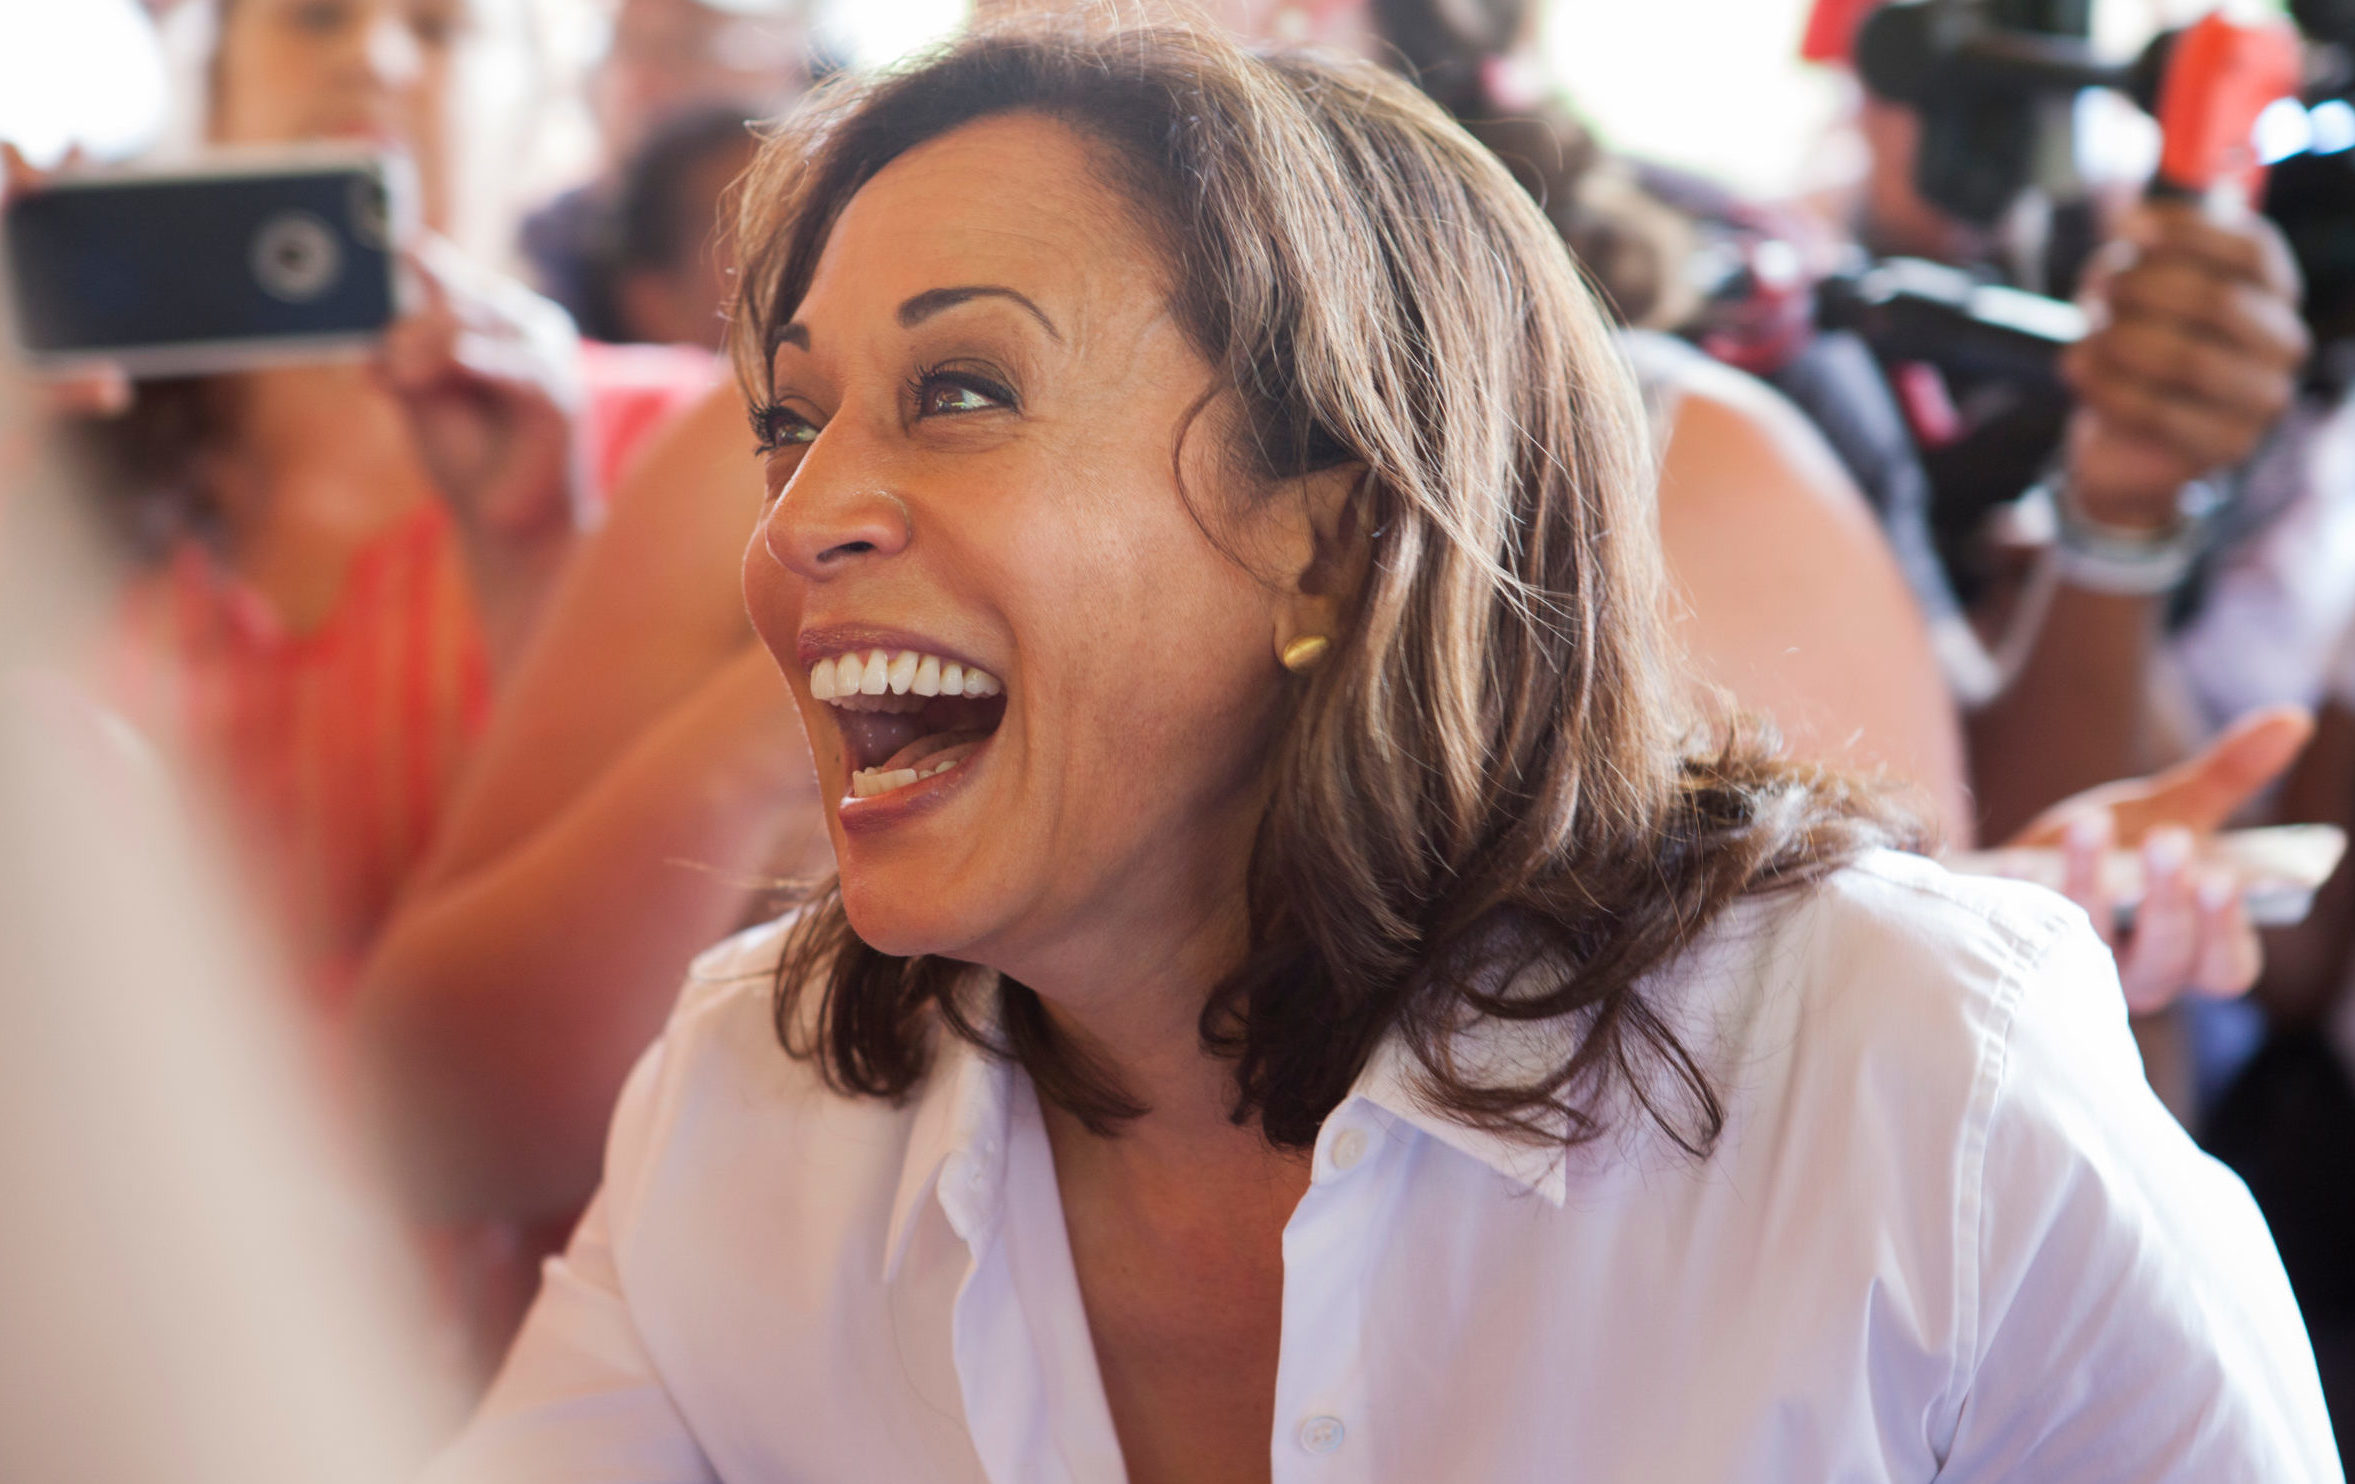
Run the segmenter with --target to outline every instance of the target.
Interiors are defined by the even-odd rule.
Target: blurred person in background
[[[707,372],[650,383],[641,371],[604,377],[554,306],[473,266],[438,236],[459,198],[454,157],[474,104],[468,55],[521,21],[514,0],[217,0],[199,14],[213,40],[204,65],[204,143],[227,148],[345,139],[403,153],[415,163],[427,238],[410,246],[422,303],[390,332],[377,361],[304,364],[211,378],[142,382],[126,411],[82,429],[134,568],[123,606],[118,681],[126,708],[217,786],[317,1005],[335,1009],[394,897],[430,842],[448,790],[601,482],[669,403],[700,390]]]
[[[611,340],[662,340],[691,327],[680,343],[703,344],[717,340],[713,329],[698,318],[688,325],[667,305],[650,318],[623,305],[615,294],[617,276],[653,266],[662,282],[708,242],[708,228],[695,229],[691,212],[708,201],[706,174],[724,153],[709,136],[668,132],[673,120],[733,111],[740,124],[778,115],[829,67],[818,61],[803,0],[615,0],[608,45],[586,82],[602,158],[595,177],[533,211],[523,223],[521,245],[540,289],[568,309],[587,334]],[[693,182],[648,180],[647,171],[694,171]],[[672,225],[654,228],[648,210],[664,214]],[[652,239],[675,232],[672,242],[657,247]]]
[[[2057,523],[2055,583],[2034,654],[2011,688],[1971,718],[1974,778],[1989,814],[2017,816],[2098,773],[2177,753],[2271,705],[2321,706],[2314,744],[2268,807],[2273,818],[2355,827],[2355,735],[2346,658],[2332,659],[2355,614],[2355,429],[2345,222],[2355,206],[2342,159],[2291,158],[2274,169],[2258,215],[2133,202],[2099,189],[2045,217],[2019,212],[1990,230],[1928,200],[1919,177],[1925,122],[1919,109],[1866,85],[1857,117],[1869,165],[1855,204],[1855,230],[1874,251],[1922,256],[2095,304],[2097,329],[2060,366],[2076,405],[1984,376],[1955,382],[1956,426],[1922,450],[1954,572],[1998,603],[2038,579],[1986,538],[1977,513],[2002,507],[2065,452],[2062,512],[2195,557],[2171,579],[2123,586],[2077,580],[2067,559],[2071,521]],[[2344,862],[2299,926],[2267,934],[2265,971],[2246,1005],[2185,1004],[2138,1025],[2152,1073],[2202,1140],[2248,1182],[2277,1238],[2312,1336],[2342,1453],[2355,1448],[2355,1052],[2346,990],[2355,930],[2355,877]],[[2314,78],[2344,65],[2344,7],[2300,6]],[[2189,518],[2176,491],[2201,478],[2223,480],[2231,501],[2206,521]],[[2299,262],[2272,217],[2299,228]]]
[[[656,125],[615,180],[584,301],[574,313],[582,333],[605,342],[695,345],[717,350],[724,332],[723,306],[731,287],[732,266],[721,225],[723,194],[753,159],[756,141],[740,108],[729,104],[691,106]]]
[[[1932,482],[1938,451],[1917,448],[1893,385],[1901,370],[1877,368],[1862,343],[1833,333],[1771,363],[1871,499],[1956,682],[1975,738],[1971,824],[1947,837],[1958,844],[1976,827],[2066,852],[2076,893],[2109,934],[2108,910],[2089,890],[2099,855],[2117,843],[2139,848],[2164,905],[2118,939],[2121,973],[2135,1009],[2156,1015],[2190,987],[2225,996],[2249,987],[2259,947],[2232,894],[2197,867],[2195,834],[2224,826],[2287,767],[2304,737],[2312,691],[2253,696],[2211,733],[2152,738],[2154,600],[2066,588],[1993,698],[1964,685],[1965,660],[1986,661],[1974,640],[1953,656],[1958,586],[1993,626],[2004,605],[1983,584],[1950,577],[1938,517],[1963,497]],[[1651,386],[1672,389],[1701,357],[1659,331],[1672,329],[1714,348],[1748,349],[1697,291],[1709,253],[1753,237],[1808,242],[1804,224],[1677,172],[1611,158],[1543,82],[1533,46],[1535,9],[1517,1],[1441,6],[1422,0],[1371,0],[1372,31],[1399,64],[1511,164],[1604,287]],[[2072,374],[2105,406],[2156,397],[2160,411],[2125,426],[2079,411],[2063,471],[2141,509],[2172,509],[2186,480],[2265,438],[2298,384],[2295,276],[2275,234],[2260,221],[2213,225],[2182,209],[2166,215],[2168,239],[2114,272],[2107,291],[2119,306],[2073,355]],[[1921,198],[1911,183],[1917,135],[1874,124],[1867,131],[1880,145],[1864,195],[1869,240],[1919,251],[1985,242]],[[1817,536],[1767,497],[1736,459],[1728,464],[1726,520],[1718,580],[1736,582],[1805,558]],[[1885,632],[1836,580],[1797,584],[1758,611],[1814,612],[1828,686],[1859,635]],[[2209,749],[2160,787],[2182,810],[2062,805],[2102,779],[2180,759],[2201,739]],[[2163,1016],[2137,1022],[2155,1082],[2182,1116],[2193,1115],[2195,1068],[2178,1026]],[[2029,487],[2069,413],[2045,397],[2046,443],[2011,473],[2005,499]],[[2184,427],[2197,429],[2198,450],[2176,448]],[[1829,478],[1851,505],[1857,495],[1836,472]],[[2263,647],[2268,636],[2244,633],[2242,648]],[[1675,504],[1664,486],[1663,520],[1674,521]]]

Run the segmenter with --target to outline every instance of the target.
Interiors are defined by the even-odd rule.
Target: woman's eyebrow
[[[951,307],[982,297],[1004,298],[1017,304],[1037,320],[1052,338],[1060,344],[1062,337],[1054,322],[1032,301],[1014,289],[995,285],[968,285],[932,289],[914,295],[902,303],[897,310],[897,319],[904,328],[912,328],[926,319]]]
[[[1016,303],[1034,317],[1057,343],[1062,343],[1062,336],[1050,317],[1026,296],[1011,288],[994,285],[966,285],[927,290],[910,297],[899,306],[896,316],[903,328],[911,328],[942,311],[977,298],[1000,297]],[[789,344],[806,351],[812,346],[809,328],[798,320],[780,327],[770,338],[770,356],[780,346]]]

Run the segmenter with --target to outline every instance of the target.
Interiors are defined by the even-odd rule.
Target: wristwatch
[[[2054,558],[2058,576],[2066,583],[2091,591],[2120,596],[2154,596],[2171,591],[2185,580],[2202,549],[2208,520],[2225,502],[2225,491],[2216,480],[2205,478],[2187,483],[2178,494],[2178,516],[2172,525],[2155,531],[2102,523],[2084,512],[2064,474],[2048,475],[2026,498],[2042,497],[2053,514],[2055,535]]]

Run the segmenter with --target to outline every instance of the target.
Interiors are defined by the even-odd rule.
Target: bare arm
[[[740,597],[738,564],[762,494],[739,399],[732,387],[722,386],[653,439],[618,484],[605,525],[581,544],[548,603],[541,629],[524,655],[455,800],[414,894],[423,895],[510,849],[582,792],[650,725],[754,639]]]
[[[656,441],[621,485],[608,524],[583,546],[521,666],[455,806],[439,850],[386,929],[365,975],[356,1029],[403,1166],[419,1201],[438,1216],[529,1218],[576,1208],[594,1185],[604,1124],[627,1067],[658,1027],[689,956],[740,922],[773,862],[805,869],[825,851],[807,753],[781,681],[742,614],[735,567],[761,493],[733,391],[722,389]]]
[[[766,651],[751,645],[667,713],[576,799],[510,851],[406,906],[369,965],[361,1030],[389,1112],[398,1160],[419,1201],[437,1216],[527,1218],[574,1210],[593,1189],[610,1104],[630,1066],[658,1030],[690,956],[738,925],[781,852],[787,867],[806,869],[826,847],[807,752],[784,685]]]
[[[1800,415],[1763,385],[1714,366],[1685,390],[1660,477],[1661,526],[1668,571],[1680,602],[1678,633],[1703,675],[1775,719],[1795,754],[1851,768],[1881,768],[1921,788],[1949,844],[1967,843],[1970,816],[1956,713],[1930,646],[1926,624],[1865,502]]]
[[[2028,659],[2010,685],[1969,719],[1969,737],[1983,833],[1988,839],[2006,839],[2058,800],[2116,778],[2144,774],[2171,760],[2153,700],[2151,679],[2160,643],[2161,598],[2096,593],[2064,584],[2055,591]]]

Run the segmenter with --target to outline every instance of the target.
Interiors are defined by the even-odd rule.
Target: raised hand
[[[2097,263],[2086,297],[2097,327],[2064,355],[2061,370],[2082,404],[2071,426],[2068,451],[2070,488],[2086,516],[2111,526],[2158,531],[2179,520],[2178,493],[2186,483],[2248,459],[2290,405],[2310,341],[2297,310],[2301,288],[2294,261],[2276,229],[2259,216],[2222,221],[2186,203],[2145,203]]]
[[[2198,844],[2288,768],[2313,732],[2313,718],[2300,708],[2281,707],[2255,713],[2236,724],[2196,756],[2159,774],[2107,784],[2061,801],[2008,843],[2060,848],[2066,868],[2065,894],[2082,906],[2118,956],[2120,977],[2130,1008],[2140,1013],[2161,1009],[2187,992],[2236,996],[2254,985],[2262,964],[2262,951],[2231,876],[2198,864]],[[2117,933],[2113,906],[2102,886],[2101,857],[2116,844],[2143,850],[2147,886],[2130,932]]]
[[[576,429],[582,403],[577,338],[563,310],[516,284],[472,266],[446,242],[429,238],[404,255],[416,281],[420,303],[388,329],[377,364],[385,384],[405,409],[421,458],[465,527],[486,543],[530,542],[572,528],[581,515],[584,479]]]
[[[35,408],[50,415],[88,417],[112,417],[129,410],[133,396],[130,378],[117,366],[97,363],[62,374],[44,377],[29,384]],[[0,207],[47,186],[55,173],[33,167],[12,144],[0,140]],[[78,149],[66,157],[64,168],[71,169],[80,159]]]

